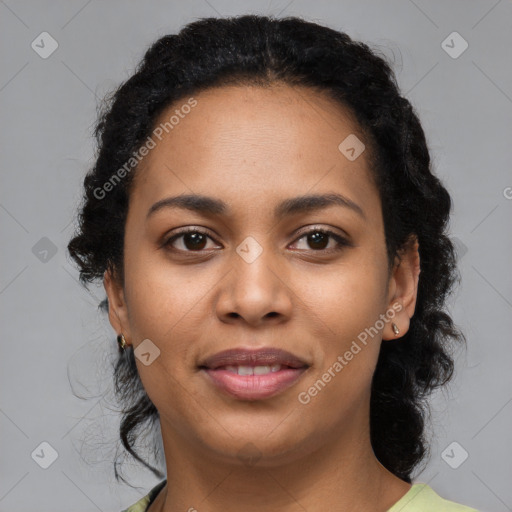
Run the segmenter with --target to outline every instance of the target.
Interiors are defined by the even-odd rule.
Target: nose
[[[293,300],[289,273],[286,269],[284,261],[279,262],[279,257],[267,248],[262,251],[254,260],[242,257],[239,253],[234,251],[229,263],[231,269],[219,283],[220,287],[216,305],[216,311],[220,320],[226,323],[244,322],[254,327],[266,324],[276,325],[286,321],[291,317]]]

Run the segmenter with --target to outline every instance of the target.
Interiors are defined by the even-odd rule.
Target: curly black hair
[[[383,341],[372,382],[370,410],[370,428],[372,448],[380,463],[399,478],[411,484],[411,474],[429,452],[425,430],[429,411],[427,399],[433,390],[446,384],[452,376],[454,368],[453,347],[466,339],[446,310],[446,300],[459,276],[455,248],[447,233],[447,226],[452,205],[450,195],[432,171],[425,135],[414,108],[400,93],[391,65],[377,51],[339,31],[295,17],[277,18],[269,16],[245,15],[230,18],[204,18],[186,25],[179,33],[162,37],[152,44],[132,76],[106,97],[101,107],[94,133],[98,148],[94,165],[84,179],[84,195],[78,216],[78,228],[68,245],[69,253],[80,268],[80,283],[84,285],[102,278],[108,269],[123,283],[123,242],[130,188],[137,166],[112,186],[104,198],[105,185],[112,177],[115,170],[122,169],[152,132],[157,118],[169,106],[190,95],[212,87],[231,85],[255,85],[267,87],[277,83],[306,86],[329,96],[352,113],[365,136],[366,154],[381,199],[388,261],[390,270],[403,248],[415,237],[419,243],[420,269],[416,307],[408,331],[399,342]],[[114,372],[115,392],[123,407],[120,428],[121,442],[127,451],[160,478],[164,474],[140,457],[133,447],[138,434],[159,418],[157,410],[147,395],[138,374],[132,347],[120,351]],[[109,309],[106,298],[100,305],[101,310]],[[115,476],[119,479],[116,457],[114,464]]]

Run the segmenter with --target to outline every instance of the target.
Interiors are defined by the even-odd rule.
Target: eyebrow
[[[274,218],[289,216],[300,213],[315,211],[335,205],[352,210],[365,220],[366,216],[362,208],[356,203],[343,195],[336,193],[329,193],[327,194],[307,195],[289,198],[278,204],[274,210]],[[177,196],[165,198],[152,205],[148,211],[146,219],[164,208],[178,208],[190,210],[201,214],[220,215],[229,215],[230,210],[227,204],[222,200],[206,196],[194,194],[186,194]]]

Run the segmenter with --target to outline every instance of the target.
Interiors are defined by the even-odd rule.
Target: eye
[[[192,228],[187,228],[174,235],[164,242],[163,246],[180,251],[185,252],[199,252],[204,249],[208,239],[213,240],[207,233],[196,228],[190,227]],[[174,244],[178,239],[182,239],[180,242],[181,247],[175,247]]]
[[[345,238],[330,230],[315,228],[302,234],[302,236],[296,240],[298,241],[305,239],[307,244],[309,244],[313,251],[318,252],[330,253],[342,250],[344,247],[352,245]],[[327,248],[330,240],[328,239],[334,239],[334,247]]]
[[[330,253],[339,251],[347,246],[351,246],[350,242],[343,237],[332,231],[325,229],[315,228],[303,233],[295,242],[305,239],[306,243],[310,244],[310,250],[317,252]],[[206,249],[208,239],[215,241],[208,233],[197,228],[190,227],[182,230],[172,236],[162,244],[165,247],[170,247],[172,250],[184,252],[200,252]],[[330,239],[334,240],[334,247],[328,247]],[[177,247],[175,243],[179,240],[181,247]]]

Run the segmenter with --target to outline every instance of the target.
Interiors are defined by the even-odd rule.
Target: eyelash
[[[319,233],[330,236],[332,238],[337,242],[337,247],[329,249],[311,249],[310,252],[329,254],[340,251],[344,248],[351,245],[345,238],[330,230],[323,228],[315,228],[301,233],[299,237],[294,240],[296,242],[309,235],[315,233]],[[171,250],[184,253],[201,253],[201,250],[197,251],[177,249],[172,247],[172,243],[179,238],[189,233],[195,233],[204,235],[217,243],[208,233],[197,228],[185,228],[168,239],[163,243],[163,247],[170,247]]]

